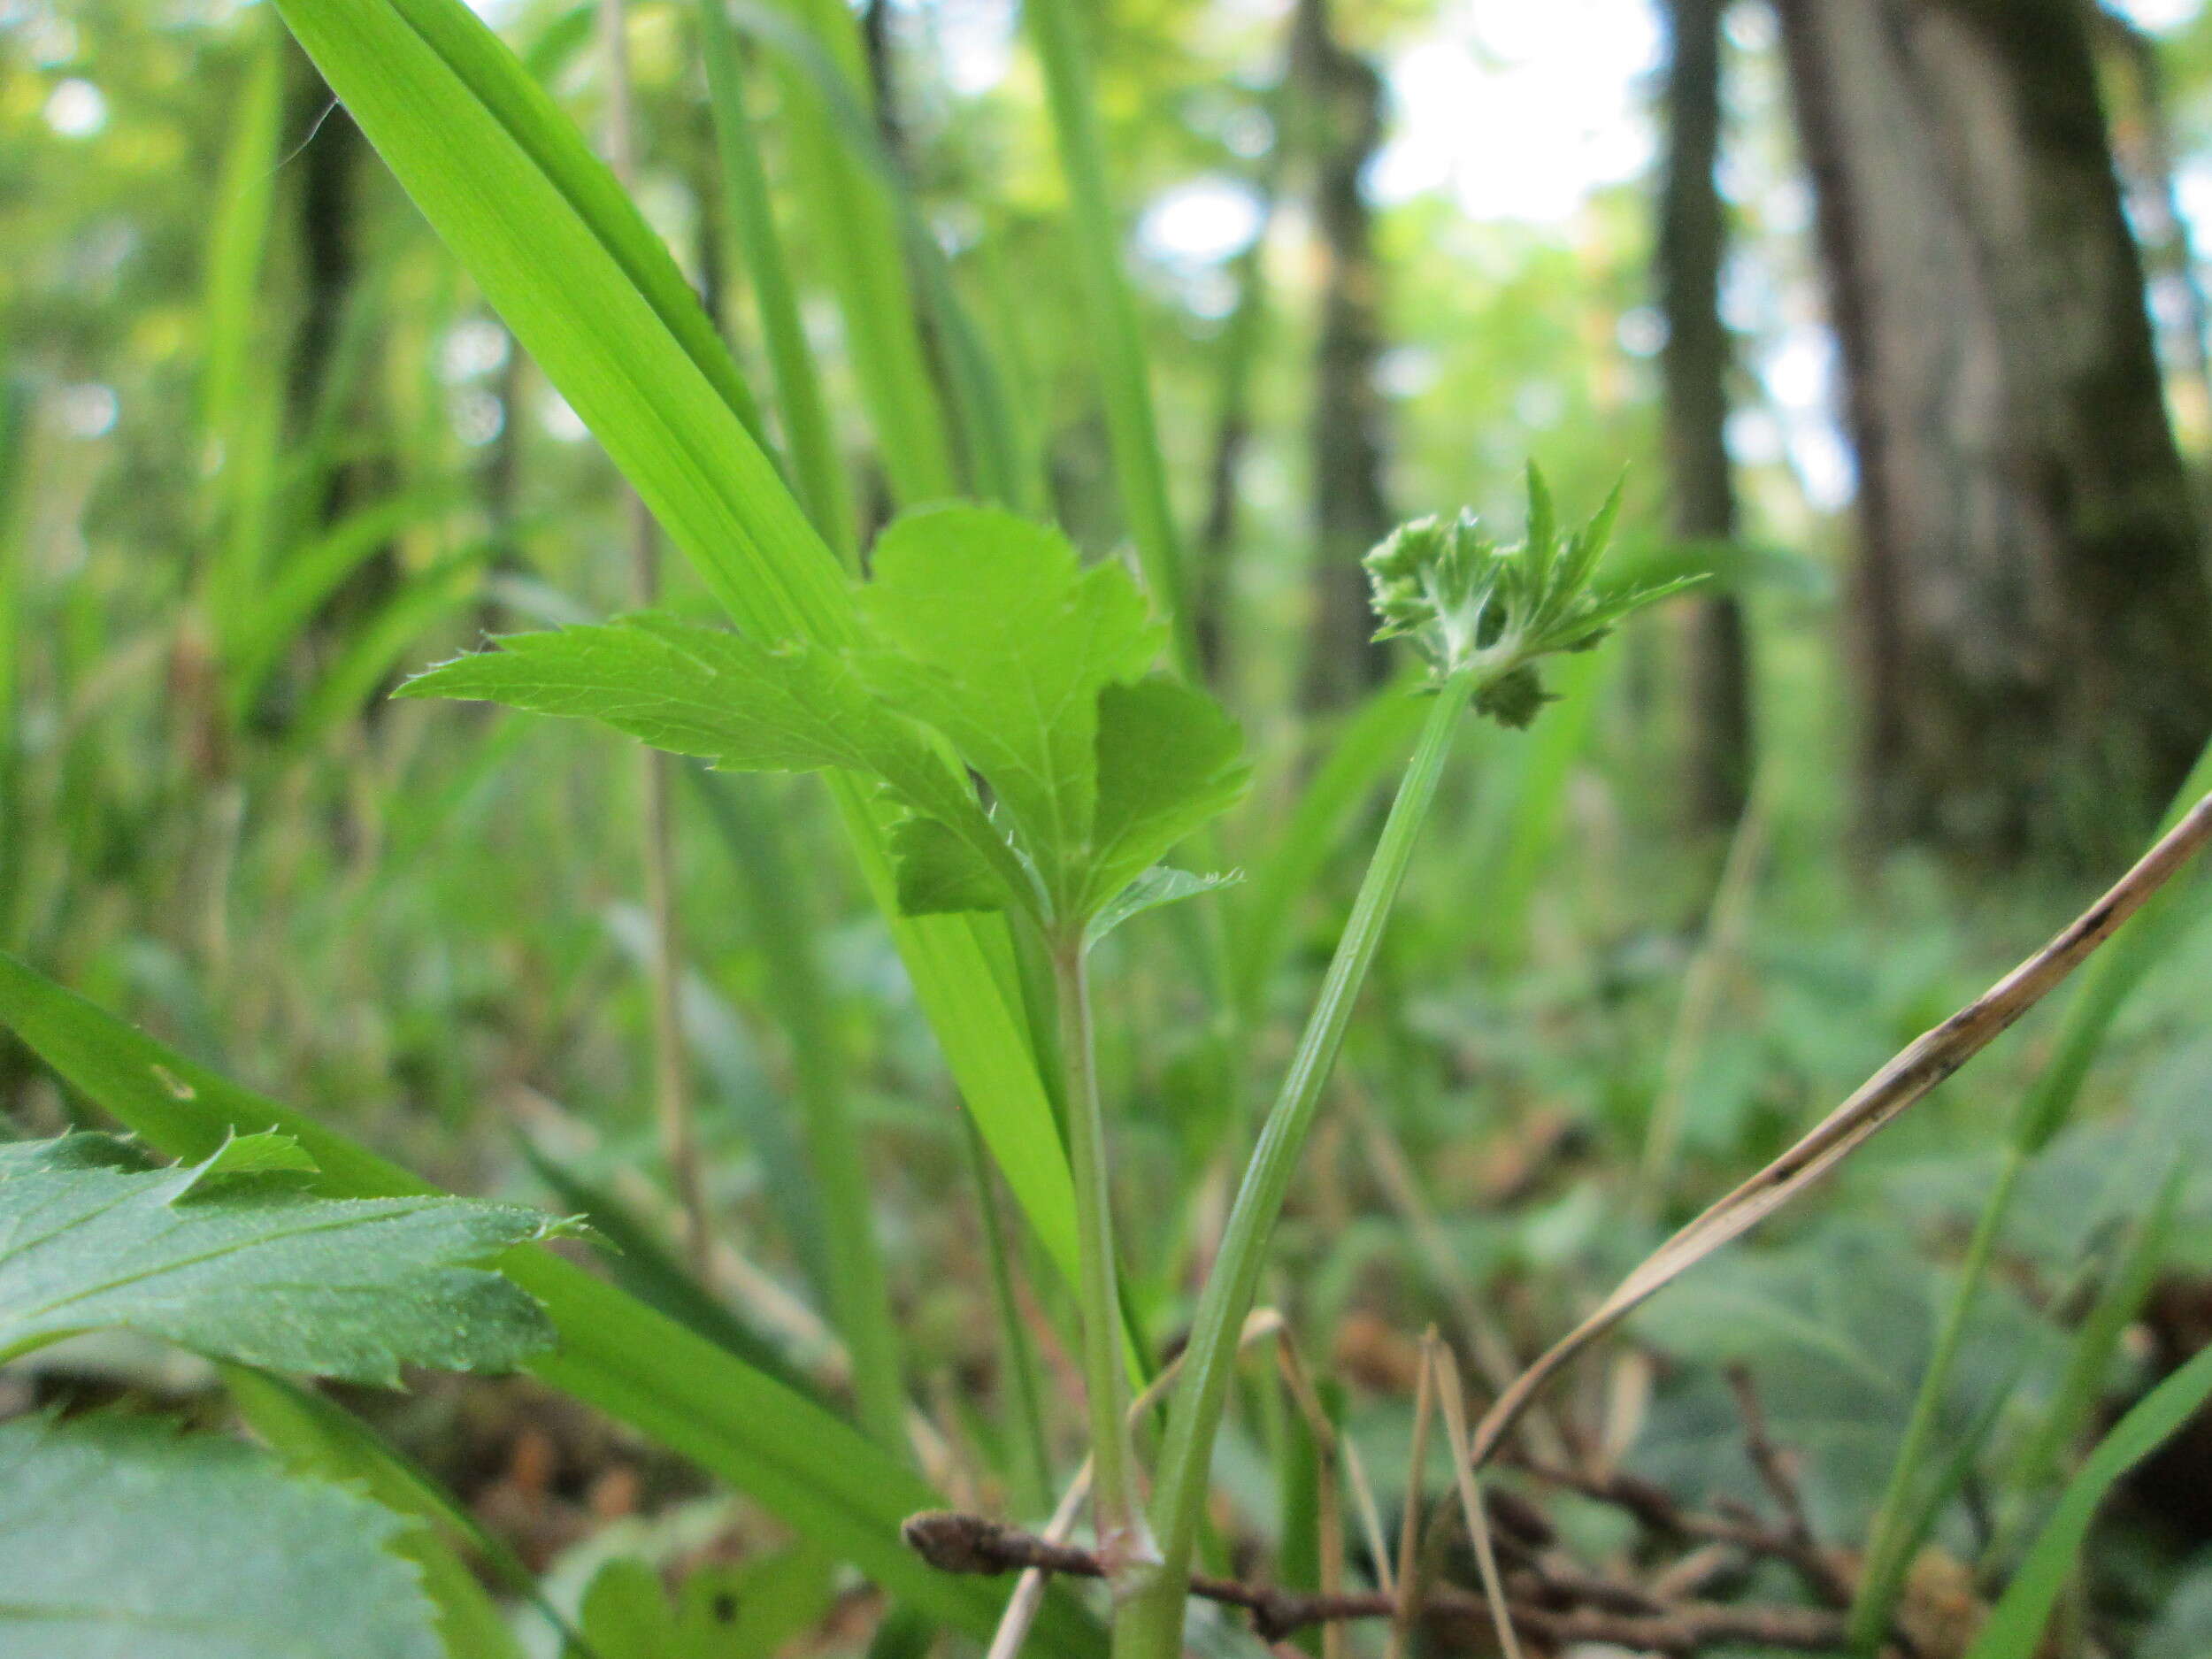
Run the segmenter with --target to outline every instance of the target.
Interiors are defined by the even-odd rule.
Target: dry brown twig
[[[1846,1640],[1841,1617],[1824,1610],[1688,1602],[1654,1612],[1617,1611],[1593,1604],[1560,1609],[1522,1599],[1508,1601],[1513,1626],[1553,1642],[1607,1641],[1643,1652],[1685,1655],[1728,1642],[1816,1653],[1839,1650]],[[1045,1539],[978,1515],[933,1511],[910,1517],[902,1532],[909,1546],[940,1571],[992,1575],[1018,1571],[1089,1578],[1103,1577],[1094,1552]],[[1263,1640],[1275,1641],[1316,1624],[1398,1617],[1396,1599],[1379,1592],[1328,1596],[1254,1585],[1237,1580],[1195,1574],[1190,1583],[1193,1595],[1246,1610]],[[1437,1586],[1424,1596],[1422,1617],[1442,1622],[1491,1621],[1486,1599],[1453,1586]]]

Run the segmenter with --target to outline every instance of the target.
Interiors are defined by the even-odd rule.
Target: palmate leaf
[[[1125,568],[1110,560],[1084,571],[1071,545],[1059,533],[998,510],[957,505],[902,516],[878,539],[871,558],[875,579],[862,590],[861,609],[879,649],[864,650],[862,672],[886,699],[942,731],[991,787],[1036,864],[1055,907],[1072,911],[1082,904],[1098,796],[1099,698],[1106,686],[1143,674],[1164,641]]]
[[[0,1157],[0,1358],[88,1329],[124,1328],[178,1343],[216,1359],[396,1386],[403,1363],[455,1370],[509,1370],[551,1346],[554,1333],[538,1302],[500,1274],[472,1264],[557,1230],[549,1217],[519,1208],[441,1196],[335,1200],[314,1196],[302,1184],[315,1164],[295,1139],[273,1133],[234,1137],[202,1162],[154,1169],[130,1143],[85,1133],[8,1147]]]
[[[900,909],[910,917],[1024,907],[1048,926],[1083,929],[1173,845],[1234,802],[1248,780],[1237,726],[1203,694],[1146,671],[1163,639],[1127,572],[1111,561],[1085,570],[1061,534],[996,509],[962,505],[926,509],[895,520],[873,548],[874,580],[857,589],[864,637],[849,654],[795,641],[775,645],[646,612],[606,625],[506,638],[497,650],[459,658],[408,682],[403,695],[485,698],[537,711],[596,719],[656,746],[738,771],[841,770],[882,782],[911,816],[894,824],[888,838]],[[968,780],[944,759],[949,749],[983,778],[997,802],[987,815]],[[1218,884],[1154,885],[1145,902],[1163,903]]]
[[[800,772],[841,769],[887,782],[907,807],[942,824],[1002,879],[1019,879],[1020,867],[984,815],[968,786],[937,753],[921,728],[869,692],[841,657],[798,641],[765,648],[744,635],[642,612],[609,624],[506,637],[496,650],[463,657],[407,681],[400,695],[482,699],[542,713],[594,719],[669,752],[702,757],[727,771]]]
[[[0,1651],[46,1659],[443,1659],[445,1651],[415,1566],[391,1551],[406,1522],[338,1485],[288,1478],[267,1455],[219,1435],[180,1435],[165,1425],[104,1417],[67,1424],[34,1417],[0,1425]]]
[[[1238,727],[1208,696],[1164,677],[1151,677],[1132,685],[1109,685],[1099,693],[1096,758],[1097,797],[1086,910],[1100,913],[1170,849],[1234,803],[1250,779]],[[1156,904],[1189,895],[1178,891],[1148,900]]]

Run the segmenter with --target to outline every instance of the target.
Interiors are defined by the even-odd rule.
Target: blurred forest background
[[[870,112],[896,186],[838,155],[774,53],[748,43],[744,81],[834,449],[810,503],[862,544],[897,504],[976,491],[990,458],[947,411],[963,342],[926,318],[895,340],[922,280],[854,239],[869,214],[915,215],[999,370],[1027,503],[1098,556],[1164,534],[1180,544],[1204,670],[1246,726],[1253,796],[1223,833],[1253,880],[1223,898],[1233,1009],[1263,1076],[1225,1087],[1208,1010],[1165,920],[1146,920],[1102,975],[1104,1065],[1121,1108],[1124,1236],[1141,1327],[1167,1341],[1218,1228],[1256,1099],[1343,920],[1375,797],[1418,714],[1369,641],[1360,555],[1396,521],[1470,505],[1517,534],[1532,456],[1570,516],[1626,476],[1623,568],[1711,570],[1709,586],[1568,662],[1548,716],[1467,745],[1371,987],[1264,1297],[1283,1312],[1378,1469],[1403,1471],[1414,1340],[1477,1305],[1525,1357],[1680,1220],[2078,909],[2154,830],[2212,733],[2212,321],[2192,236],[2212,235],[2212,19],[2189,0],[1117,0],[1085,9],[1161,445],[1164,514],[1120,487],[1045,84],[1002,0],[868,0],[856,13]],[[513,343],[267,8],[228,0],[0,0],[0,946],[195,1056],[310,1108],[444,1183],[627,1218],[672,1276],[681,1200],[654,1105],[672,1087],[691,1098],[715,1249],[703,1271],[718,1306],[838,1387],[833,1271],[811,1148],[793,1101],[839,1089],[858,1127],[873,1225],[933,1477],[981,1501],[1020,1495],[982,1207],[960,1110],[881,922],[807,780],[677,776],[669,799],[680,1077],[657,1079],[642,789],[605,733],[444,704],[388,701],[404,674],[501,632],[598,618],[631,604],[635,530],[619,480],[571,410]],[[1631,1465],[1690,1494],[1753,1492],[1723,1368],[1758,1376],[1777,1437],[1801,1453],[1816,1524],[1839,1541],[1863,1535],[2014,1103],[2049,1056],[2036,1023],[1954,1085],[1802,1213],[1694,1276],[1635,1327],[1642,1367],[1586,1368],[1562,1404]],[[2083,1304],[2068,1286],[2116,1236],[2135,1237],[2177,1156],[2148,1271],[2098,1372],[2099,1422],[2212,1339],[2212,933],[2200,891],[2159,971],[2129,997],[2079,1111],[2024,1177],[1944,1424],[1978,1426],[1939,1540],[1970,1602],[2034,1506],[2006,1490],[2015,1429],[2060,1387]],[[577,1573],[616,1527],[672,1560],[698,1546],[695,1479],[525,1382],[449,1384],[368,1407],[534,1565]],[[749,276],[744,206],[708,117],[695,11],[630,0],[624,26],[635,192],[772,411],[795,395]],[[2212,1418],[2155,1458],[2106,1512],[2063,1650],[2186,1659],[2212,1650]],[[598,9],[482,0],[477,7],[588,133],[610,130],[608,56]],[[1281,1424],[1248,1414],[1221,1466],[1235,1525],[1289,1551]],[[1064,1309],[1048,1274],[1018,1271],[1009,1294],[1042,1348],[1050,1458],[1080,1449]],[[191,1392],[191,1368],[67,1349],[38,1388]],[[26,1131],[50,1133],[81,1110],[13,1045],[0,1048],[0,1095]],[[819,1638],[856,1651],[872,1627],[864,1596]],[[773,1531],[741,1507],[715,1515],[741,1540]]]

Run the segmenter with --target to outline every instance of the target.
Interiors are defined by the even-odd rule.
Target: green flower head
[[[1623,618],[1698,579],[1608,588],[1594,580],[1620,501],[1618,486],[1587,525],[1563,536],[1558,531],[1548,491],[1533,465],[1528,468],[1529,525],[1525,541],[1501,546],[1465,509],[1449,521],[1431,516],[1402,525],[1365,557],[1373,606],[1382,623],[1375,638],[1409,637],[1429,666],[1434,686],[1468,673],[1476,677],[1476,710],[1513,727],[1526,726],[1548,700],[1536,664],[1547,655],[1593,649]]]

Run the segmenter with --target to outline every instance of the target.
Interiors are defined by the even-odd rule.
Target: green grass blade
[[[731,615],[759,638],[849,639],[853,603],[841,571],[749,429],[736,371],[664,250],[569,124],[495,37],[457,0],[282,0],[283,13],[393,171],[557,388],[590,426]],[[1000,990],[998,964],[1010,949],[996,918],[893,919],[893,933],[960,1089],[1024,1210],[1057,1265],[1072,1274],[1075,1257],[1072,1185],[1024,1024]],[[831,784],[872,892],[888,917],[896,914],[878,810],[856,785]]]
[[[296,753],[311,749],[344,721],[357,715],[394,673],[403,656],[438,619],[464,604],[479,588],[482,565],[497,550],[497,543],[486,540],[464,547],[430,568],[413,574],[358,626],[309,695],[288,733],[288,744]]]
[[[1071,0],[1028,0],[1024,9],[1042,70],[1069,193],[1081,294],[1099,364],[1110,442],[1125,513],[1156,608],[1171,621],[1177,665],[1187,677],[1196,673],[1196,642],[1187,596],[1183,562],[1157,432],[1138,309],[1122,265],[1122,231],[1108,183],[1102,144],[1087,69],[1087,55]]]
[[[30,419],[33,403],[27,387],[12,376],[0,376],[0,824],[8,827],[0,837],[0,948],[14,944],[25,856],[26,824],[18,799],[22,785],[21,696],[23,681],[21,655],[27,589],[23,580],[23,550],[28,516],[26,500]]]
[[[2131,1229],[2126,1243],[2069,1348],[2066,1363],[2042,1420],[2004,1473],[2012,1491],[2001,1521],[1983,1555],[1984,1562],[2008,1558],[2024,1522],[2044,1496],[2063,1459],[2102,1399],[2116,1354],[2166,1262],[2174,1216],[2185,1172],[2182,1158],[2175,1156],[2147,1210]]]
[[[2051,1611],[2074,1570],[2078,1552],[2101,1505],[2116,1483],[2184,1425],[2212,1394],[2212,1349],[2198,1354],[2134,1406],[2104,1438],[2074,1477],[1967,1655],[1965,1659],[2015,1659],[2035,1651]]]
[[[849,1352],[861,1419],[879,1443],[894,1450],[905,1447],[905,1399],[898,1338],[860,1141],[847,1101],[842,1043],[812,944],[821,929],[807,910],[805,882],[770,804],[760,795],[766,780],[710,775],[693,768],[710,812],[732,853],[748,906],[750,938],[766,960],[763,987],[788,1040],[794,1089],[800,1104],[809,1170],[824,1218],[826,1300]]]
[[[2008,1215],[2018,1177],[2027,1163],[2062,1126],[2114,1021],[2127,999],[2193,918],[2181,897],[2203,885],[2200,878],[2170,885],[2152,898],[2093,962],[2062,1023],[2055,1054],[2015,1115],[2002,1170],[1982,1210],[1871,1530],[1867,1563],[1851,1613],[1854,1639],[1870,1652],[1886,1631],[1909,1570],[1925,1473],[1921,1466],[1932,1449],[1932,1433],[1950,1384],[1956,1351]],[[2208,746],[2170,808],[2162,828],[2170,828],[2212,785],[2212,746]]]
[[[546,1380],[611,1413],[731,1482],[802,1533],[848,1559],[893,1593],[968,1632],[986,1636],[995,1626],[1001,1594],[987,1582],[934,1573],[902,1546],[897,1530],[904,1516],[939,1501],[919,1478],[845,1424],[717,1346],[549,1251],[531,1246],[502,1260],[502,1270],[541,1301],[559,1333],[560,1348],[532,1368]],[[286,1107],[242,1088],[146,1037],[6,956],[0,954],[0,1018],[63,1078],[165,1155],[207,1157],[232,1133],[277,1128],[300,1141],[322,1171],[318,1190],[330,1196],[369,1196],[434,1191],[415,1176]],[[1059,1602],[1039,1632],[1055,1653],[1093,1655],[1101,1646],[1094,1628],[1070,1602]]]
[[[521,341],[737,618],[762,637],[845,637],[850,603],[837,567],[754,436],[757,427],[741,379],[671,257],[581,137],[500,42],[457,0],[282,0],[285,18],[401,182]]]
[[[463,499],[460,489],[449,483],[402,494],[352,512],[307,542],[281,555],[273,580],[240,598],[224,621],[225,689],[234,721],[245,718],[287,650],[348,577],[411,526],[432,518]]]
[[[2030,1153],[2041,1148],[2065,1125],[2093,1064],[2129,996],[2200,914],[2208,883],[2202,873],[2171,884],[2154,896],[2084,972],[2082,985],[2069,1004],[2055,1041],[2053,1058],[2039,1076],[2016,1125],[2016,1140]],[[2212,745],[2208,743],[2176,796],[2159,828],[2162,835],[2212,788]]]
[[[960,491],[942,411],[923,349],[896,211],[884,182],[855,156],[840,134],[834,99],[786,53],[777,59],[798,198],[810,220],[809,252],[822,264],[839,301],[849,357],[868,410],[894,497],[903,506],[952,497]],[[863,46],[855,14],[840,0],[791,0],[790,8],[823,55],[844,96],[864,112],[872,107]]]
[[[585,1179],[526,1140],[521,1147],[525,1161],[562,1209],[585,1217],[598,1238],[611,1247],[602,1263],[613,1282],[633,1297],[730,1352],[746,1364],[808,1398],[817,1398],[811,1386],[789,1368],[775,1343],[752,1328],[688,1273],[662,1241],[656,1231],[611,1193]]]
[[[726,212],[750,281],[769,356],[785,442],[800,497],[822,537],[849,566],[856,563],[858,534],[854,508],[810,344],[805,330],[746,100],[744,64],[723,0],[698,0],[701,44]]]
[[[257,529],[268,510],[259,496],[268,457],[260,453],[273,434],[274,400],[264,348],[262,288],[273,206],[283,104],[283,42],[271,21],[255,19],[254,53],[241,89],[219,180],[206,249],[203,297],[203,355],[199,385],[199,430],[216,552],[203,574],[219,611],[224,600],[248,592],[262,545]]]
[[[1517,963],[1526,949],[1528,913],[1548,864],[1557,849],[1570,782],[1593,737],[1601,706],[1624,653],[1599,651],[1560,660],[1555,690],[1563,701],[1531,731],[1509,740],[1519,753],[1513,784],[1497,796],[1499,817],[1486,819],[1492,831],[1468,860],[1475,879],[1460,914],[1486,917],[1484,945],[1507,966]]]
[[[784,78],[803,82],[816,100],[811,116],[841,147],[845,162],[875,180],[901,242],[885,247],[884,258],[903,256],[910,265],[919,300],[933,327],[952,411],[958,424],[966,470],[959,481],[967,494],[1041,517],[1048,495],[1040,457],[1023,436],[1014,405],[992,353],[961,299],[948,260],[859,90],[819,40],[783,15],[742,0],[720,0],[724,15],[773,54]],[[887,345],[871,338],[850,342],[850,350],[882,351]]]

